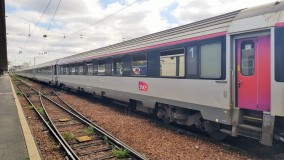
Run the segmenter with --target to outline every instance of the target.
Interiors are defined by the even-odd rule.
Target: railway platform
[[[32,160],[32,159],[36,160],[41,159],[40,157],[34,140],[28,125],[23,112],[16,94],[11,82],[9,75],[8,74],[0,76],[0,159],[11,160],[24,160],[28,159]]]

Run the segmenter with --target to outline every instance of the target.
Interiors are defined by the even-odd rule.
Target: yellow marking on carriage
[[[59,121],[62,122],[70,121],[70,119],[68,118],[60,118]]]
[[[80,142],[84,142],[92,140],[91,137],[87,136],[83,136],[79,137],[76,137],[76,139]]]

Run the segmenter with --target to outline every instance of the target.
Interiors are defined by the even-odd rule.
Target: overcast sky
[[[138,0],[60,0],[51,0],[50,4],[37,27],[35,27],[50,0],[5,0],[6,6],[6,19],[7,33],[8,61],[11,61],[12,65],[20,65],[27,62],[33,65],[34,58],[36,58],[36,64],[75,54],[127,40],[174,27],[190,23],[210,17],[244,8],[247,8],[275,1],[276,0],[140,0],[136,2]],[[49,30],[48,28],[59,2],[59,7]],[[125,9],[98,23],[99,21],[124,8]],[[133,3],[134,4],[126,8],[126,6]],[[44,51],[48,54],[41,55]],[[43,35],[48,35],[44,39]]]

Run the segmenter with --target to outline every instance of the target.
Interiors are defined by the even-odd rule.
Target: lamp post
[[[34,67],[35,65],[35,61],[37,57],[34,57]]]
[[[34,66],[35,66],[36,60],[38,58],[42,58],[44,57],[35,57],[33,58],[34,62]]]

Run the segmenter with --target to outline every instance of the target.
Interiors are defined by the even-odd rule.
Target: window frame
[[[81,63],[76,66],[77,70],[77,74],[75,75],[84,75],[84,64]],[[80,67],[82,70],[82,72],[80,72]]]
[[[112,71],[111,75],[114,76],[120,77],[123,76],[123,61],[122,56],[117,56],[119,57],[112,57]],[[119,74],[114,74],[114,65],[115,67],[114,62],[119,62],[117,60],[119,59],[121,61],[119,61],[121,64],[121,68],[119,69],[122,69],[122,72],[121,75],[119,70]],[[117,69],[116,67],[115,69]]]
[[[283,64],[284,56],[284,45],[283,47],[284,41],[283,37],[284,35],[284,27],[282,26],[278,27],[275,27],[275,34],[274,38],[275,44],[274,50],[275,54],[273,68],[274,66],[274,80],[278,83],[283,83],[284,81],[284,62]]]
[[[92,61],[88,62],[86,62],[85,67],[86,67],[85,71],[85,75],[88,76],[93,76],[94,74],[94,62]],[[92,69],[92,73],[90,75],[89,72],[89,67],[88,67],[89,65]]]
[[[199,46],[199,79],[205,79],[218,80],[222,79],[222,73],[223,75],[222,70],[222,66],[223,60],[222,56],[223,58],[222,54],[223,56],[222,51],[222,46],[223,46],[221,42],[212,42],[214,43],[209,43],[203,44]],[[208,45],[212,45],[215,44],[220,44],[221,50],[220,56],[221,60],[219,61],[221,62],[220,66],[221,64],[220,69],[220,76],[219,78],[215,77],[217,78],[211,77],[201,77],[201,64],[202,66],[201,57],[201,47],[204,46]]]
[[[147,77],[148,75],[148,70],[147,72],[148,68],[148,65],[147,52],[143,52],[141,53],[136,53],[130,54],[131,58],[130,65],[130,70],[131,68],[130,72],[130,76],[133,77]],[[146,66],[145,64],[146,68],[146,73],[147,74],[143,75],[138,74],[140,75],[134,74],[133,73],[133,66],[132,61],[133,63],[133,57],[137,55],[141,56],[139,55],[145,55]]]
[[[255,74],[255,66],[256,68],[255,63],[256,59],[255,48],[255,42],[252,40],[246,40],[241,42],[241,46],[240,50],[241,48],[240,55],[241,53],[240,58],[240,73],[242,76],[251,77],[249,76],[254,76]],[[242,50],[245,44],[251,44],[254,50],[254,54],[253,52],[254,57],[254,61],[253,74],[249,75],[247,75],[243,74],[243,64],[241,63],[243,63],[242,59],[243,61],[243,54]]]
[[[163,78],[175,78],[184,79],[186,76],[186,62],[187,64],[186,59],[186,51],[185,47],[175,47],[177,48],[172,48],[164,50],[161,50],[159,53],[159,62],[161,61],[162,53],[163,52],[171,51],[176,50],[183,50],[184,62],[184,75],[182,76],[162,76],[161,73],[161,64],[159,64],[159,68],[160,66],[159,70],[160,76],[158,77]],[[177,66],[176,71],[179,71],[179,67],[178,68]],[[169,54],[172,55],[178,55],[176,54]],[[180,55],[182,54],[177,54]],[[176,57],[178,56],[173,56]],[[176,73],[177,75],[177,72]]]
[[[97,65],[98,63],[97,72],[97,76],[106,76],[106,68],[107,58],[103,58],[105,59],[100,59],[96,62],[98,62]],[[105,68],[104,74],[99,74],[99,70],[100,62],[104,62],[104,70]]]

